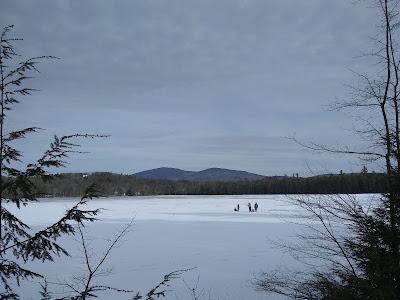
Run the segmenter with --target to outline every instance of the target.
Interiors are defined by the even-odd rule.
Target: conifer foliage
[[[55,136],[48,150],[35,162],[28,164],[23,168],[17,168],[17,162],[22,162],[22,152],[16,148],[17,141],[41,129],[35,127],[31,127],[9,132],[7,117],[15,106],[25,97],[36,91],[26,85],[33,75],[38,72],[37,65],[44,60],[57,59],[52,56],[44,56],[34,57],[22,60],[16,49],[16,44],[22,39],[11,37],[13,26],[8,26],[3,29],[0,38],[0,130],[0,193],[1,197],[0,208],[0,280],[0,299],[19,299],[18,295],[13,290],[13,286],[22,284],[23,279],[42,277],[42,275],[26,267],[25,262],[37,260],[44,262],[51,261],[57,256],[69,254],[57,241],[62,235],[74,235],[76,230],[76,223],[83,226],[86,221],[93,222],[100,210],[88,210],[84,208],[88,200],[98,196],[98,192],[94,186],[88,187],[80,200],[71,209],[67,210],[62,218],[53,224],[36,232],[20,218],[6,208],[13,206],[22,211],[26,205],[34,205],[37,193],[36,186],[32,180],[39,178],[45,182],[51,181],[56,177],[48,172],[52,169],[63,167],[69,155],[78,151],[76,139],[99,137],[96,135],[76,134],[59,137]]]

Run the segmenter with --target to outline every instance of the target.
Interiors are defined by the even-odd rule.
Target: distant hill
[[[203,181],[231,181],[260,180],[266,177],[264,176],[243,171],[233,170],[218,168],[211,168],[204,170],[196,172],[192,171],[187,171],[179,169],[162,167],[150,170],[139,172],[132,175],[134,176],[146,179],[171,180]]]
[[[168,180],[185,180],[184,178],[188,177],[194,173],[196,172],[194,172],[181,170],[182,169],[171,168],[161,167],[163,168],[158,168],[144,171],[133,174],[133,176],[134,176],[146,179]]]

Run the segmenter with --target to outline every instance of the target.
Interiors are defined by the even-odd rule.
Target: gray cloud
[[[296,134],[307,140],[349,143],[356,141],[345,129],[352,125],[343,115],[325,112],[324,106],[337,97],[341,98],[347,96],[343,84],[353,80],[348,68],[364,68],[361,62],[351,58],[370,47],[368,38],[374,31],[372,11],[344,0],[330,1],[257,0],[185,1],[171,0],[105,1],[3,0],[0,18],[2,24],[16,24],[15,32],[26,40],[19,45],[22,52],[26,56],[46,54],[58,56],[63,60],[43,64],[42,71],[32,85],[43,90],[16,108],[15,115],[10,117],[10,127],[37,125],[49,129],[24,145],[29,149],[25,157],[30,160],[43,149],[42,143],[53,133],[88,132],[99,132],[113,135],[110,139],[86,144],[92,153],[84,158],[74,157],[67,169],[72,171],[107,170],[126,173],[165,165],[196,170],[214,166],[242,169],[268,175],[304,171],[308,161],[335,170],[352,168],[345,159],[334,159],[306,152],[281,137]]]

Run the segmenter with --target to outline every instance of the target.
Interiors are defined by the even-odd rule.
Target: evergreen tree
[[[36,201],[37,188],[33,180],[39,178],[44,182],[51,182],[56,177],[48,172],[50,168],[59,168],[65,166],[65,160],[79,145],[74,141],[78,138],[96,137],[88,134],[77,134],[59,137],[55,136],[48,150],[35,162],[28,164],[24,169],[17,169],[16,162],[21,162],[22,152],[14,147],[18,140],[25,138],[30,134],[39,131],[37,127],[24,128],[16,131],[8,131],[7,122],[7,115],[11,113],[14,106],[19,103],[20,98],[31,95],[35,90],[25,86],[27,80],[32,78],[33,73],[38,72],[37,65],[41,61],[56,58],[51,56],[43,56],[30,58],[16,62],[20,57],[16,51],[15,43],[22,40],[9,36],[13,26],[8,26],[3,29],[0,38],[0,155],[0,263],[0,279],[3,286],[0,290],[0,299],[18,299],[19,297],[13,290],[13,286],[21,284],[23,279],[40,277],[43,275],[25,267],[25,262],[37,260],[44,262],[53,260],[57,256],[69,254],[56,240],[63,235],[74,235],[76,230],[75,223],[82,225],[86,221],[94,221],[99,210],[83,210],[86,200],[97,196],[97,190],[92,186],[87,189],[82,198],[59,220],[53,224],[36,232],[26,223],[6,208],[12,205],[22,210],[26,205],[34,205]],[[49,296],[48,291],[44,291],[42,295],[46,300]]]

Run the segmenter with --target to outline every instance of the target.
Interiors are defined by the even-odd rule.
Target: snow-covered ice
[[[272,241],[279,239],[288,239],[299,229],[297,225],[285,221],[301,218],[301,213],[287,203],[285,195],[248,195],[244,196],[162,196],[140,197],[113,197],[93,200],[89,200],[89,208],[104,208],[99,220],[87,228],[90,237],[94,261],[105,245],[101,239],[109,237],[124,224],[133,218],[134,225],[120,246],[114,250],[106,267],[112,267],[112,273],[106,277],[98,277],[99,283],[106,283],[119,288],[146,291],[159,282],[164,274],[179,269],[196,268],[184,274],[182,279],[176,279],[165,299],[190,299],[190,288],[197,285],[205,300],[210,295],[212,299],[283,299],[273,295],[267,295],[255,291],[250,282],[258,272],[296,265],[295,261],[275,247]],[[36,228],[56,221],[66,210],[76,203],[77,199],[69,198],[46,199],[15,212],[22,215],[25,221]],[[81,274],[84,270],[82,263],[82,253],[78,244],[70,238],[63,241],[73,258],[58,258],[55,263],[48,264],[34,263],[35,268],[47,276],[49,280],[62,282],[70,279],[72,275]],[[22,299],[37,299],[37,294],[33,292],[39,284],[22,285]],[[99,299],[131,299],[126,294],[103,294]],[[259,205],[258,212],[248,213],[247,202],[253,205],[256,201]],[[234,206],[240,204],[240,212],[234,212]]]
[[[280,195],[237,195],[233,196],[159,196],[102,198],[93,200],[89,200],[88,208],[102,208],[101,220],[108,222],[125,222],[133,217],[136,221],[149,220],[153,220],[195,222],[234,222],[257,223],[282,223],[286,217],[291,218],[295,212],[297,218],[299,212],[293,210],[293,207],[287,203],[286,196]],[[41,199],[39,204],[30,205],[25,209],[20,212],[16,209],[12,210],[18,214],[22,213],[24,220],[30,224],[47,224],[58,220],[67,209],[77,202],[78,198],[50,198],[48,199]],[[249,213],[247,206],[248,202],[253,206],[256,201],[259,205],[258,213]],[[240,212],[234,212],[234,209],[238,203],[240,206]]]

